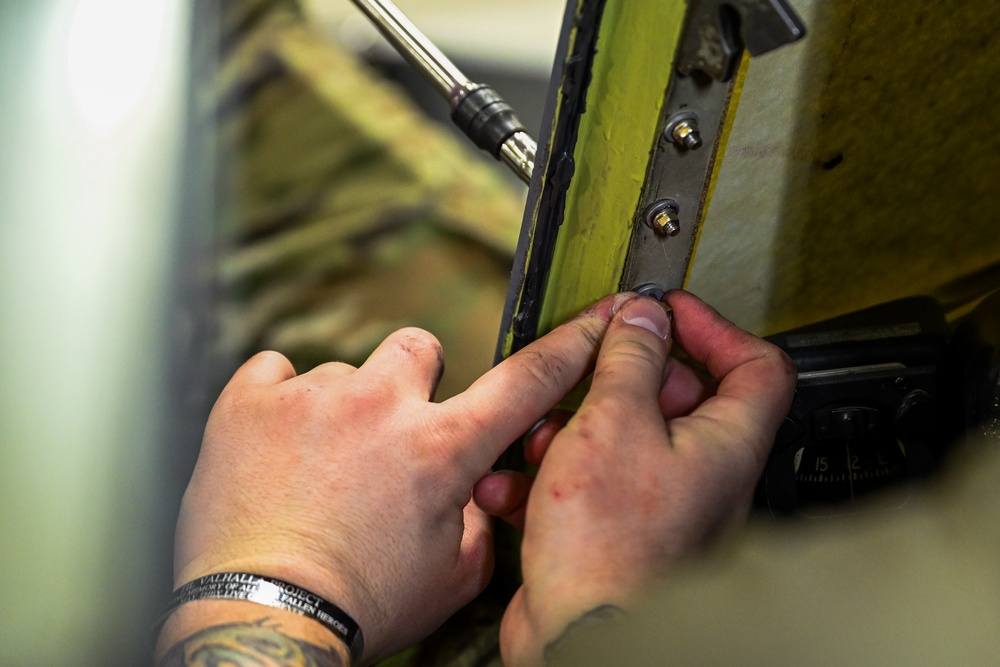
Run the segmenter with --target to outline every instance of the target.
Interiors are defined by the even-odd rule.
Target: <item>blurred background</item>
[[[383,336],[402,325],[423,326],[442,339],[449,364],[438,398],[460,391],[491,362],[526,190],[497,163],[480,156],[444,122],[445,106],[377,37],[347,0],[34,0],[0,5],[0,358],[0,665],[131,665],[148,663],[149,628],[169,588],[173,521],[210,405],[236,365],[259,348],[279,349],[302,371],[329,358],[359,363]],[[811,31],[807,41],[752,64],[688,284],[742,326],[764,334],[911,294],[932,294],[957,314],[996,286],[1000,248],[996,227],[998,133],[995,126],[998,12],[964,4],[871,2],[794,0]],[[492,83],[514,106],[537,137],[564,4],[561,0],[398,0],[398,4],[472,79]],[[446,649],[453,664],[491,664],[489,640]]]
[[[519,183],[464,144],[450,128],[425,116],[422,106],[444,119],[443,103],[428,94],[346,0],[321,2],[145,0],[40,0],[0,3],[0,388],[0,665],[132,665],[149,663],[150,627],[170,587],[173,520],[214,396],[249,350],[272,347],[288,353],[301,371],[331,357],[359,363],[385,334],[407,323],[436,330],[448,349],[450,370],[441,395],[455,392],[490,365],[525,192]],[[536,133],[564,6],[557,2],[403,2],[398,3],[471,75],[501,86]],[[419,94],[411,100],[403,87],[412,83]]]

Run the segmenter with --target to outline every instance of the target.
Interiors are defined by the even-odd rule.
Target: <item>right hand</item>
[[[382,659],[424,637],[482,590],[493,569],[490,519],[470,502],[471,490],[509,443],[552,408],[590,371],[597,346],[616,309],[637,295],[629,294],[606,298],[486,373],[466,391],[440,404],[431,400],[444,367],[441,346],[432,335],[414,328],[390,334],[359,369],[342,363],[326,363],[300,375],[280,353],[257,354],[234,375],[213,409],[195,470],[184,497],[177,530],[174,579],[177,585],[217,572],[244,571],[282,579],[321,595],[345,610],[364,628],[366,649],[361,664]],[[190,630],[207,619],[192,604],[179,610]],[[183,635],[176,616],[164,631],[163,647],[169,647]],[[250,621],[236,605],[222,605],[226,622]]]
[[[780,349],[736,327],[694,296],[679,290],[664,297],[675,315],[675,342],[696,362],[703,365],[715,381],[708,381],[669,355],[671,321],[660,305],[647,298],[628,302],[610,323],[599,353],[591,389],[577,413],[561,427],[540,428],[528,442],[533,458],[544,458],[533,485],[504,472],[480,480],[474,496],[481,507],[496,515],[525,519],[522,552],[523,584],[508,607],[501,629],[501,647],[506,665],[540,665],[546,647],[561,636],[566,627],[592,610],[609,605],[622,606],[657,574],[704,546],[718,531],[744,518],[777,429],[789,408],[795,384],[795,366]]]

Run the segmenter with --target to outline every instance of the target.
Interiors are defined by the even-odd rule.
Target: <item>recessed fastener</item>
[[[644,296],[648,296],[657,300],[661,299],[665,293],[664,289],[658,285],[651,283],[644,283],[629,290]]]
[[[645,221],[647,225],[655,231],[658,235],[671,237],[675,236],[681,231],[679,213],[679,206],[676,201],[669,199],[665,199],[654,203],[647,210],[645,214]]]

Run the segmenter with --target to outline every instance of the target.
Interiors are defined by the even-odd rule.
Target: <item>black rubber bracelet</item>
[[[224,572],[207,575],[183,585],[174,592],[161,617],[161,623],[180,606],[189,602],[206,599],[224,599],[248,601],[297,613],[317,621],[332,631],[348,648],[353,664],[358,664],[364,648],[363,634],[359,626],[347,613],[318,595],[282,580],[244,572]]]

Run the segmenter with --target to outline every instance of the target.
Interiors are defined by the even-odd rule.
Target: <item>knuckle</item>
[[[770,342],[762,341],[766,346],[760,358],[764,359],[776,378],[780,378],[785,383],[794,385],[797,381],[798,369],[796,364],[792,358],[783,350]]]
[[[282,353],[272,350],[263,350],[254,354],[248,361],[255,364],[260,363],[281,363],[288,362],[288,360]]]
[[[529,350],[518,360],[521,365],[521,369],[530,377],[539,384],[543,386],[549,386],[561,384],[562,379],[566,374],[566,361],[558,354],[545,353]]]
[[[407,327],[397,331],[394,335],[398,340],[398,345],[407,352],[430,352],[440,356],[442,351],[442,347],[440,342],[435,335],[423,329],[415,327]]]
[[[291,426],[304,423],[324,423],[334,427],[336,421],[346,416],[357,423],[372,424],[387,417],[388,413],[396,408],[397,399],[393,385],[385,382],[341,383],[338,376],[320,373],[310,373],[277,388],[269,403],[270,407],[279,420]]]
[[[443,373],[445,362],[443,348],[438,338],[426,330],[414,327],[410,327],[397,330],[388,340],[395,348],[395,354],[404,356],[412,360],[418,367],[430,370],[436,369],[438,380]]]
[[[574,320],[578,333],[589,347],[596,348],[600,345],[604,332],[604,326],[595,326],[596,322],[593,318],[578,318],[580,319]]]
[[[510,359],[518,372],[516,381],[521,382],[526,381],[543,388],[561,386],[564,382],[567,371],[567,363],[560,355],[551,353],[543,353],[532,350],[526,348]]]
[[[782,371],[786,377],[793,380],[797,377],[798,371],[797,365],[794,361],[785,351],[775,347],[777,359]]]
[[[236,372],[230,382],[236,384],[247,384],[256,382],[255,378],[261,369],[285,369],[289,370],[293,368],[289,359],[281,353],[273,350],[264,350],[256,353],[247,360]]]
[[[396,409],[398,401],[397,393],[394,386],[387,382],[371,382],[357,385],[338,400],[338,412],[342,414],[364,416],[368,418],[380,419],[388,413]]]
[[[610,416],[619,412],[617,402],[610,396],[602,395],[589,400],[585,408],[577,414],[574,420],[567,428],[572,434],[575,440],[585,443],[592,443],[600,439],[601,435],[611,424]]]
[[[352,373],[357,369],[353,366],[345,362],[335,361],[326,362],[317,366],[308,374],[302,377],[317,375],[331,375],[337,377]]]

